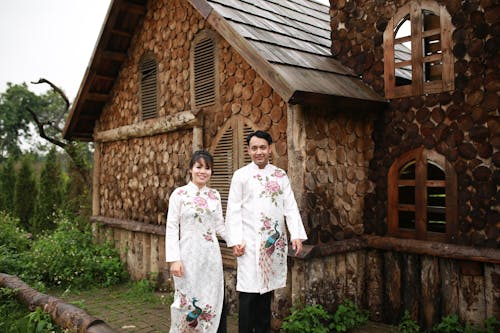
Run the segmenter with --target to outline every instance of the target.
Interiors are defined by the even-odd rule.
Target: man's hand
[[[184,274],[184,269],[183,265],[181,261],[174,261],[170,266],[170,271],[172,275],[178,277],[182,277]]]
[[[297,256],[302,250],[302,241],[299,239],[295,239],[293,240],[292,241],[292,249],[295,250],[295,256]]]
[[[245,251],[245,248],[246,244],[244,240],[243,243],[239,245],[235,245],[233,248],[233,254],[237,257],[244,255]]]

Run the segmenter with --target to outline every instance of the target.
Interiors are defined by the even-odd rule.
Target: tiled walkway
[[[83,309],[91,315],[102,320],[113,329],[117,332],[124,333],[165,333],[169,331],[170,320],[170,316],[167,299],[168,294],[164,293],[157,293],[155,298],[140,300],[136,298],[132,301],[126,296],[127,290],[127,286],[118,286],[118,287],[75,293],[70,293],[67,295],[58,295],[56,296]],[[388,333],[393,331],[390,326],[374,323],[369,323],[368,325],[351,331],[350,333]],[[232,316],[228,316],[228,333],[237,333],[237,319]]]

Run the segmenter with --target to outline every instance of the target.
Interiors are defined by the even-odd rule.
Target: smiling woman
[[[110,0],[49,0],[45,1],[29,0],[23,1],[0,1],[0,8],[0,42],[2,46],[2,58],[0,62],[0,92],[5,91],[7,82],[18,84],[25,82],[37,81],[41,77],[46,78],[64,90],[71,101],[76,95],[92,52],[109,5]],[[48,85],[27,85],[31,91],[39,93],[48,90]]]

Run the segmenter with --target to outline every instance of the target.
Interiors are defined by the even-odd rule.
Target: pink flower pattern
[[[259,174],[255,175],[254,178],[259,181],[264,189],[260,194],[260,197],[267,197],[271,198],[272,203],[278,206],[277,197],[284,193],[279,183],[275,178],[281,178],[285,175],[283,171],[277,168],[276,168],[274,172],[269,176],[271,177],[266,176],[265,179]]]

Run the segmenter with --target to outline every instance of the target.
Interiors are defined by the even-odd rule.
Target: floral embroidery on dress
[[[207,230],[203,235],[204,239],[207,241],[213,242],[213,239],[212,234],[213,234],[211,230]]]
[[[258,180],[261,184],[261,186],[265,189],[260,193],[260,197],[267,197],[271,198],[271,202],[277,206],[277,197],[283,194],[280,184],[275,180],[271,177],[281,178],[285,176],[284,172],[279,169],[275,169],[275,170],[270,177],[265,176],[265,180],[259,173],[253,177]]]
[[[208,328],[213,325],[213,320],[216,316],[215,312],[212,306],[208,304],[204,305],[203,308],[198,305],[199,300],[194,296],[190,301],[184,293],[180,293],[180,306],[183,311],[186,312],[184,319],[178,324],[178,328],[181,333],[189,333],[200,332]]]

